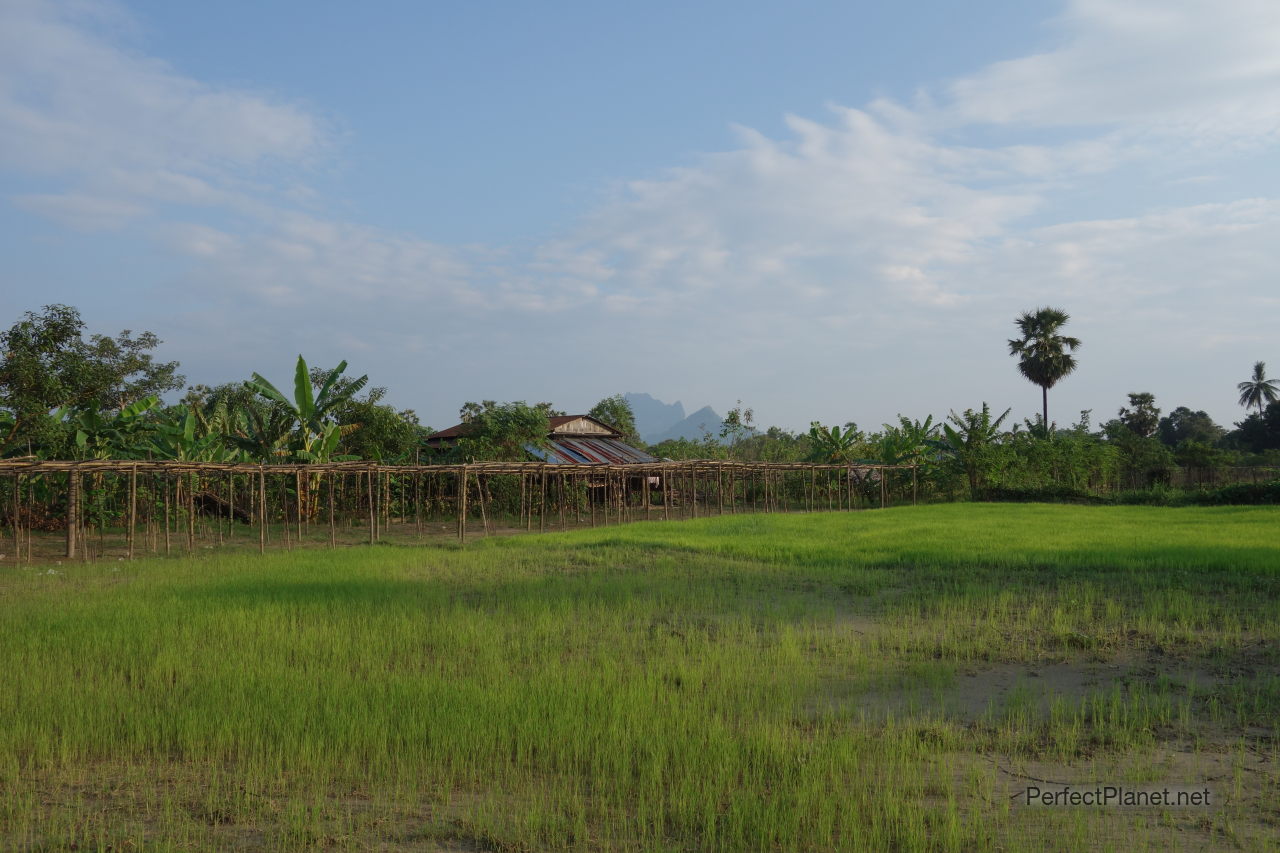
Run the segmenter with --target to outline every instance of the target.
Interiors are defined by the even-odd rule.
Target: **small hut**
[[[659,459],[626,443],[621,432],[605,423],[587,415],[550,416],[548,434],[542,446],[526,445],[524,449],[531,459],[550,464],[573,465],[627,465],[659,463]],[[602,472],[585,475],[580,482],[586,487],[589,503],[596,505],[623,505],[630,495],[660,487],[661,478],[653,475],[627,474],[612,474]],[[453,446],[468,434],[470,424],[464,423],[433,434],[426,441],[427,445],[443,450]]]

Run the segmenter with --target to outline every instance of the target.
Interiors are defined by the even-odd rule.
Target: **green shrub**
[[[1252,484],[1237,484],[1190,494],[1188,502],[1203,505],[1255,505],[1280,504],[1280,479],[1266,483]]]
[[[1084,490],[1064,485],[1048,485],[1035,487],[995,487],[986,490],[983,495],[984,500],[996,502],[1047,502],[1085,504],[1100,504],[1107,503],[1107,499]]]

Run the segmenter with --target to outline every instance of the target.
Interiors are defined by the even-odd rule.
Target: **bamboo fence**
[[[275,464],[105,460],[57,461],[29,459],[0,460],[0,512],[12,550],[5,563],[63,559],[131,559],[141,554],[187,552],[229,545],[258,549],[412,541],[450,536],[463,543],[473,536],[566,529],[643,520],[668,520],[751,512],[810,512],[877,508],[917,500],[918,480],[916,466],[694,461],[616,465],[497,462],[450,465],[387,465],[364,462]]]

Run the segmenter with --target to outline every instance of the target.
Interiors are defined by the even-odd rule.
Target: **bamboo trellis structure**
[[[258,549],[403,541],[449,536],[465,543],[469,536],[572,528],[642,520],[670,520],[749,512],[813,512],[885,507],[895,501],[916,503],[918,482],[916,466],[696,461],[606,465],[493,462],[450,465],[386,465],[365,462],[274,464],[106,460],[62,461],[27,459],[0,460],[0,511],[14,560],[126,558],[239,544]]]

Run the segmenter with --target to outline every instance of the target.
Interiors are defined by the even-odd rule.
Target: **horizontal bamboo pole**
[[[872,463],[841,464],[825,463],[793,463],[710,461],[706,460],[616,464],[581,464],[534,462],[477,462],[462,464],[418,465],[392,465],[362,462],[283,464],[188,462],[161,460],[51,460],[19,458],[0,460],[0,472],[31,474],[77,471],[84,473],[129,473],[133,471],[156,474],[202,473],[279,474],[322,473],[402,474],[406,473],[461,474],[464,468],[469,472],[486,474],[583,473],[629,473],[634,475],[657,474],[670,470],[685,472],[742,471],[846,471],[863,472],[893,470],[911,470],[913,466]]]

